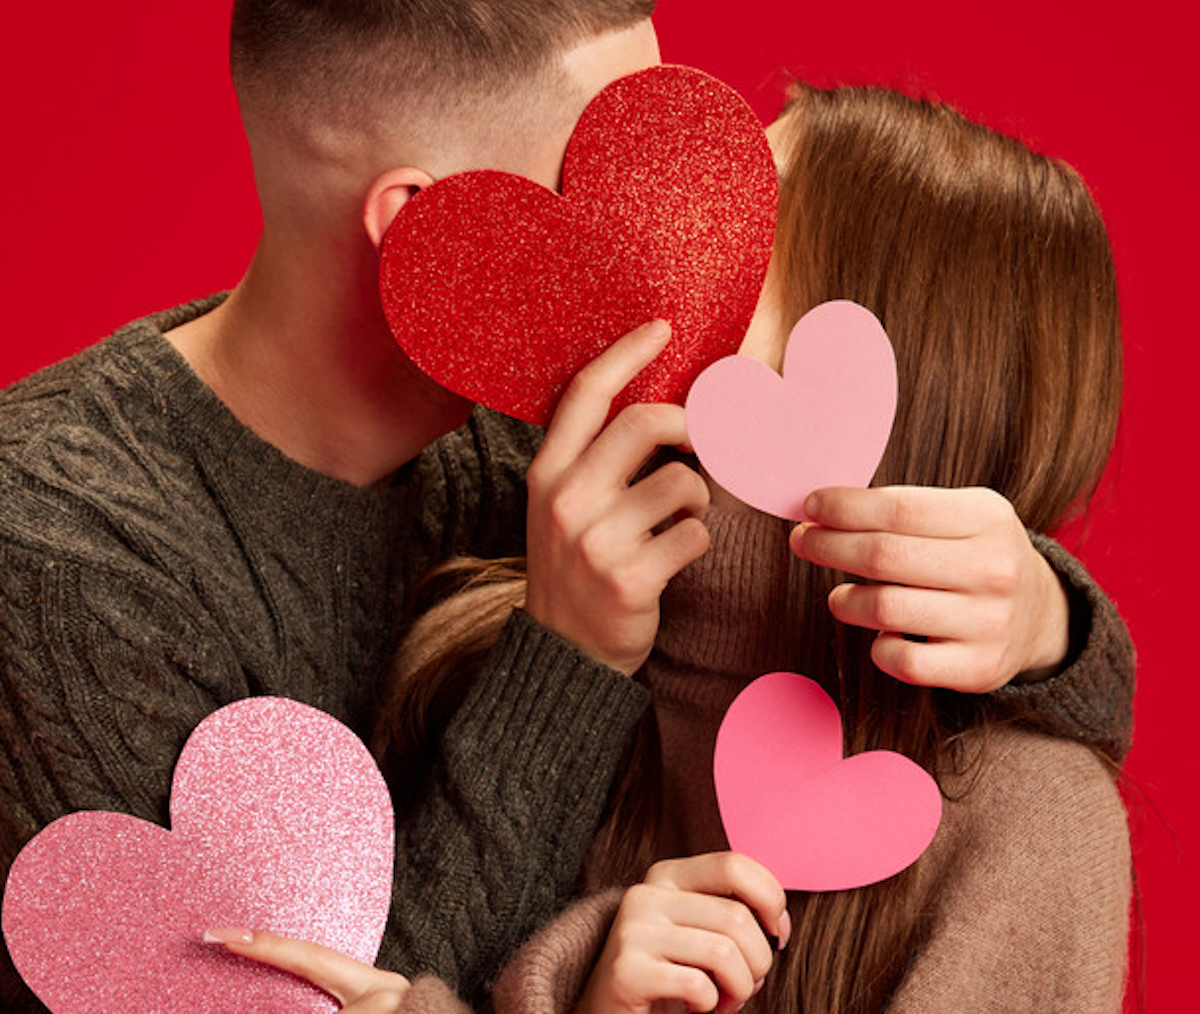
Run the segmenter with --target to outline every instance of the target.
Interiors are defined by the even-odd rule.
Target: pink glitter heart
[[[616,399],[616,408],[634,401],[683,401],[691,382],[710,361],[737,350],[756,304],[773,241],[777,199],[777,173],[760,122],[741,96],[712,77],[688,68],[663,65],[622,78],[605,88],[584,111],[566,148],[561,195],[517,175],[479,170],[450,176],[421,191],[396,217],[383,242],[380,278],[382,303],[393,334],[408,356],[440,385],[488,407],[544,426],[567,383],[583,365],[627,331],[658,316],[670,320],[674,332],[668,348]]]
[[[699,376],[687,398],[688,433],[701,464],[718,484],[754,508],[786,519],[804,520],[803,503],[812,490],[835,486],[865,487],[870,483],[888,443],[897,403],[897,372],[891,342],[874,314],[854,302],[840,300],[823,303],[805,314],[795,326],[788,341],[782,377],[764,363],[743,355],[729,356],[714,363]]]
[[[389,793],[369,753],[349,729],[321,711],[280,698],[252,698],[223,707],[199,725],[185,745],[176,768],[170,802],[172,830],[116,813],[78,812],[55,821],[31,840],[14,861],[4,896],[3,930],[14,964],[31,989],[54,1014],[136,1011],[140,1014],[313,1014],[338,1010],[336,1001],[298,978],[242,959],[201,941],[206,927],[245,926],[318,942],[370,963],[377,953],[390,904],[395,824]]]
[[[762,675],[741,692],[730,707],[719,729],[714,756],[714,778],[721,819],[731,848],[755,858],[773,872],[785,889],[828,891],[864,886],[890,877],[916,861],[932,841],[941,820],[942,799],[934,778],[905,756],[889,751],[873,751],[844,758],[841,718],[835,704],[814,681],[790,672]]]

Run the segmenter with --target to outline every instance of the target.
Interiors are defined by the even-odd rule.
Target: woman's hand
[[[528,574],[527,613],[600,662],[631,675],[649,655],[659,624],[659,598],[669,579],[708,548],[709,538],[701,519],[710,501],[707,487],[700,475],[680,462],[668,463],[634,482],[639,470],[660,446],[687,446],[683,408],[672,404],[640,404],[627,407],[608,423],[612,400],[665,348],[671,330],[659,320],[629,333],[581,370],[564,394],[543,443],[528,472],[529,500],[527,534]]]
[[[873,489],[828,489],[815,492],[805,504],[810,522],[793,530],[792,551],[812,563],[858,575],[878,584],[843,584],[834,589],[828,601],[832,613],[840,622],[881,631],[871,650],[878,668],[906,682],[970,692],[990,692],[1018,677],[1032,681],[1050,674],[1065,660],[1069,645],[1069,604],[1059,579],[1033,544],[1008,500],[987,488],[952,489],[896,486]]]
[[[343,1014],[397,1014],[410,987],[409,981],[399,974],[375,968],[320,945],[286,938],[267,933],[233,928],[208,930],[205,935],[206,942],[223,945],[232,953],[267,964],[305,979],[334,997],[342,1006]]]
[[[773,962],[774,954],[766,933],[776,936],[781,950],[791,933],[784,892],[771,873],[750,858],[727,851],[658,863],[649,870],[643,882],[626,891],[604,948],[582,996],[576,1014],[649,1014],[674,1008],[732,1014],[756,994]]]

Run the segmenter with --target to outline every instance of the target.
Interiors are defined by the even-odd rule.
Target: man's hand
[[[597,660],[628,675],[636,671],[647,658],[659,627],[659,597],[670,578],[707,549],[710,537],[701,520],[710,500],[704,479],[681,462],[668,463],[634,482],[643,465],[660,446],[687,446],[683,408],[669,404],[640,404],[627,407],[606,425],[612,400],[663,350],[670,333],[666,323],[654,322],[626,335],[579,372],[562,398],[541,448],[528,472],[529,501],[527,537],[528,579],[526,610],[532,617]]]
[[[970,692],[990,692],[1018,677],[1030,681],[1050,675],[1065,659],[1069,645],[1069,604],[1062,584],[1033,544],[1008,500],[985,488],[953,489],[896,486],[873,489],[828,489],[815,492],[805,506],[811,522],[797,527],[790,542],[794,553],[811,563],[852,573],[878,584],[841,584],[830,594],[829,605],[834,617],[845,623],[881,631],[871,651],[877,667],[903,681]]]

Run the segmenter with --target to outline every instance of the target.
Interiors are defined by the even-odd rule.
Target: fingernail
[[[253,942],[253,933],[247,929],[226,927],[224,928],[206,929],[203,935],[203,942],[213,944],[239,944],[248,945]]]
[[[669,323],[664,320],[659,319],[653,321],[646,325],[646,332],[649,339],[661,341],[669,337],[671,330]]]
[[[760,992],[763,987],[765,983],[765,979],[759,979],[754,985],[752,993],[752,997],[756,995]]]
[[[792,928],[790,913],[785,909],[779,921],[779,930],[777,946],[781,952],[787,945],[790,940]]]
[[[804,503],[804,514],[810,518],[818,514],[820,506],[820,498],[818,493],[814,492],[809,494]]]

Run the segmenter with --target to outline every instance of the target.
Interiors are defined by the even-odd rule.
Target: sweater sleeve
[[[1014,730],[994,737],[1008,739],[1008,749],[997,749],[983,779],[955,806],[968,812],[955,821],[950,848],[930,849],[936,876],[926,892],[928,934],[886,1010],[891,1014],[960,1010],[991,1014],[1065,1014],[1087,1010],[1091,1014],[1117,1014],[1121,1009],[1131,891],[1131,857],[1125,813],[1115,782],[1097,756],[1081,745]]]
[[[569,1014],[574,1010],[600,955],[624,893],[619,887],[577,901],[529,941],[515,956],[505,969],[492,996],[495,1014]]]
[[[620,889],[614,889],[576,902],[529,940],[505,967],[487,1008],[494,1014],[570,1014],[574,1009],[602,949],[623,893]],[[468,1014],[470,1009],[442,979],[424,974],[413,981],[413,987],[404,1001],[404,1014]]]
[[[1027,684],[1012,683],[989,695],[998,714],[1017,716],[1040,731],[1097,746],[1115,761],[1121,761],[1129,750],[1132,728],[1132,706],[1135,678],[1135,653],[1129,632],[1116,607],[1079,561],[1050,537],[1032,534],[1033,542],[1063,582],[1070,603],[1071,625],[1069,656],[1063,670],[1044,680]]]
[[[433,972],[473,1004],[480,1004],[505,961],[535,929],[552,917],[572,897],[619,762],[650,696],[643,687],[595,663],[518,610],[445,735],[416,813],[399,824],[395,898],[380,963],[409,975]]]

